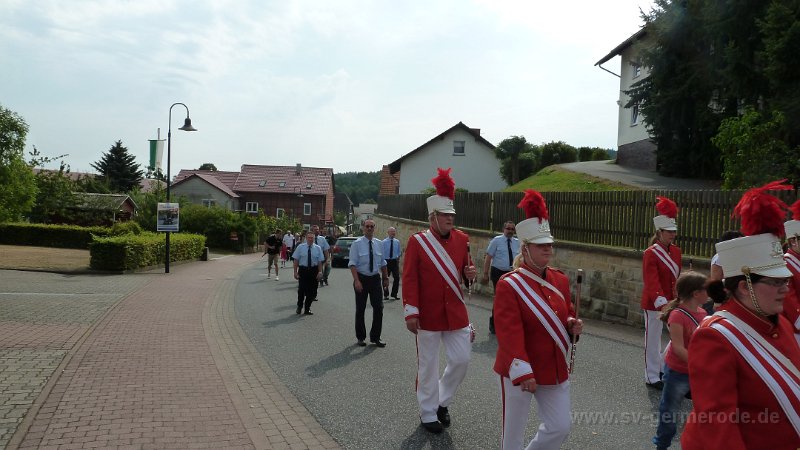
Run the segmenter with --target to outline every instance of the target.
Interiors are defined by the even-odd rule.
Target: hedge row
[[[90,268],[96,270],[123,271],[164,264],[165,246],[165,235],[157,233],[144,232],[138,235],[131,234],[109,237],[98,237],[89,245],[90,255]],[[172,233],[170,240],[170,261],[199,260],[204,251],[206,238],[202,235],[183,233]]]
[[[86,227],[71,225],[56,225],[21,223],[0,223],[0,244],[15,245],[25,245],[47,247],[65,248],[88,249],[94,235],[99,237],[110,236],[113,232],[111,228],[105,227]]]

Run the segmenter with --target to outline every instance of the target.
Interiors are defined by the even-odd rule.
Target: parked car
[[[339,237],[331,249],[331,263],[332,267],[347,267],[349,260],[349,255],[351,244],[358,238],[354,237]]]

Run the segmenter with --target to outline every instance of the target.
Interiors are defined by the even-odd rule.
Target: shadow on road
[[[420,425],[419,425],[411,435],[404,439],[400,446],[400,449],[407,450],[421,449],[425,448],[438,449],[449,449],[453,448],[453,442],[447,430],[440,434],[433,434],[427,431]]]
[[[306,368],[306,374],[311,378],[318,378],[324,376],[328,371],[346,366],[355,361],[369,355],[374,351],[376,347],[370,345],[357,352],[354,351],[361,349],[357,344],[352,344],[341,351],[322,360]]]
[[[494,357],[493,356],[496,354],[498,346],[496,338],[491,335],[487,335],[482,341],[480,337],[476,337],[476,341],[472,344],[472,351],[478,353]]]

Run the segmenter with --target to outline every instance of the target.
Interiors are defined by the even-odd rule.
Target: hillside
[[[544,192],[560,191],[561,192],[590,192],[607,191],[630,190],[638,190],[638,188],[576,172],[569,171],[555,166],[548,166],[535,174],[516,184],[505,189],[506,192],[520,192],[526,189],[533,189]]]

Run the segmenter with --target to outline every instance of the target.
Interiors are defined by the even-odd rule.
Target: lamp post
[[[189,108],[183,103],[173,103],[169,109],[168,141],[167,156],[166,193],[167,199],[167,203],[171,203],[171,195],[170,190],[171,182],[170,167],[171,159],[171,116],[172,108],[177,105],[181,105],[186,109],[187,113],[183,126],[178,129],[185,131],[198,131],[192,126],[189,114]],[[166,231],[165,273],[169,273],[170,261],[170,231]]]

